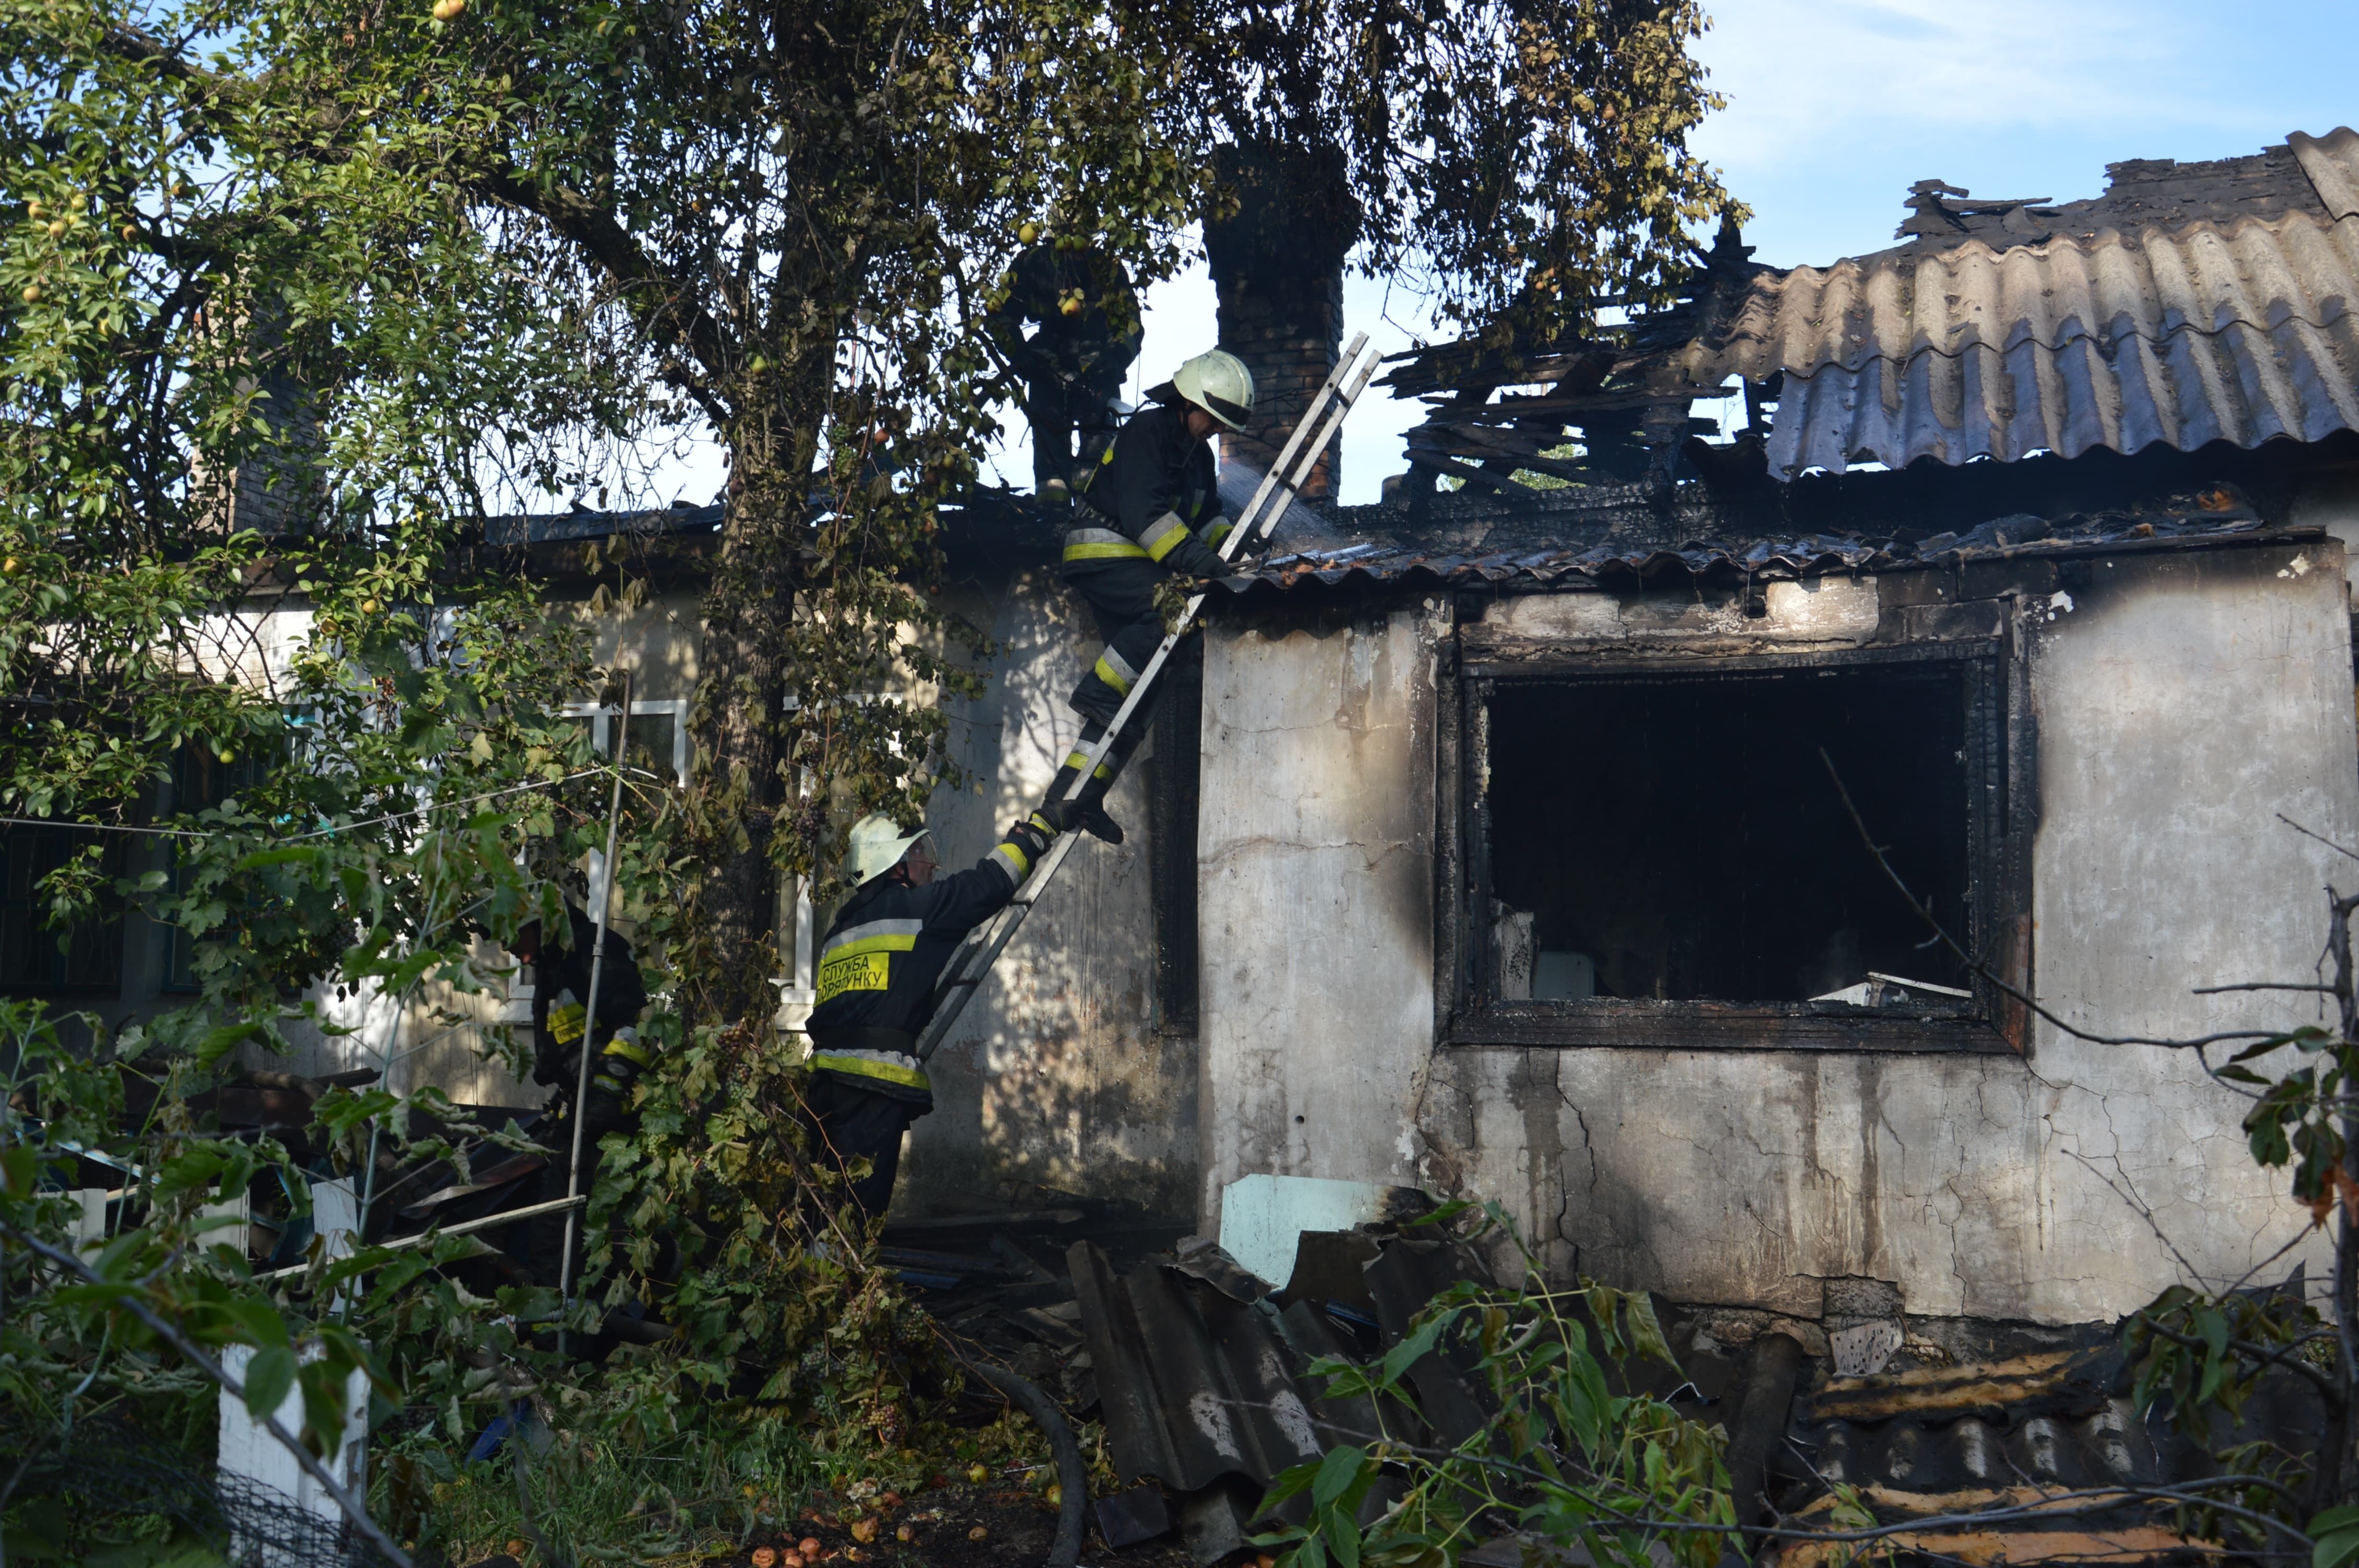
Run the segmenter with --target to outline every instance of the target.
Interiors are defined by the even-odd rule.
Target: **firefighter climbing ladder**
[[[1225,562],[1236,559],[1260,535],[1275,528],[1380,363],[1381,355],[1366,348],[1364,331],[1354,338],[1306,410],[1269,472],[1266,474],[1218,552]],[[1078,831],[1061,834],[1006,906],[977,930],[954,956],[938,989],[940,1003],[916,1044],[914,1054],[923,1063],[937,1050],[1029,912],[1054,878],[1080,835]],[[1168,635],[1134,684],[1103,737],[1091,748],[1067,795],[1075,799],[1136,713],[1180,641],[1192,626],[1204,595],[1190,598],[1176,630]]]

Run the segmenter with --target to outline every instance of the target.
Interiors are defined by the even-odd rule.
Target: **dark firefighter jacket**
[[[1118,384],[1121,373],[1136,356],[1141,338],[1136,300],[1128,275],[1119,262],[1095,250],[1063,250],[1044,243],[1021,252],[1011,267],[1012,282],[1004,303],[986,318],[986,328],[1016,370],[1029,381],[1049,375],[1079,381],[1095,373]],[[1084,307],[1078,316],[1064,316],[1061,307],[1066,293],[1078,290]],[[1118,300],[1129,329],[1117,337],[1108,305]],[[1036,321],[1038,329],[1027,340],[1022,328]]]
[[[1214,552],[1227,530],[1227,519],[1221,517],[1214,461],[1210,443],[1189,435],[1185,405],[1158,403],[1130,417],[1087,478],[1081,493],[1082,517],[1091,524],[1068,532],[1063,557],[1067,578],[1083,575],[1105,563],[1147,560],[1197,577],[1222,577],[1230,569]],[[1210,545],[1193,530],[1210,524]]]
[[[570,1096],[578,1083],[578,1051],[584,1033],[596,938],[594,924],[586,914],[570,905],[570,946],[559,951],[545,932],[535,968],[532,1012],[536,1082],[555,1086]],[[630,944],[611,928],[606,935],[605,958],[601,978],[594,1043],[603,1052],[615,1048],[615,1033],[636,1026],[648,1000]],[[625,1040],[620,1046],[639,1066],[647,1064],[635,1043]]]
[[[963,936],[1008,903],[1054,835],[1037,818],[1016,827],[974,867],[915,889],[885,876],[874,879],[855,892],[832,925],[817,959],[816,1005],[806,1025],[813,1044],[810,1064],[815,1074],[931,1108],[930,1082],[912,1053],[915,1038],[936,1011],[935,988]]]

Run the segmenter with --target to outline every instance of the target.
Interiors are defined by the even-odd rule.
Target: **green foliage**
[[[1373,1367],[1330,1359],[1314,1364],[1331,1399],[1369,1400],[1381,1430],[1281,1475],[1264,1501],[1266,1510],[1308,1493],[1307,1521],[1260,1538],[1291,1568],[1438,1568],[1502,1524],[1557,1546],[1579,1546],[1599,1563],[1646,1565],[1662,1549],[1685,1568],[1718,1563],[1734,1521],[1722,1455],[1723,1433],[1680,1416],[1664,1400],[1616,1390],[1610,1370],[1646,1361],[1678,1369],[1647,1297],[1587,1281],[1563,1291],[1543,1282],[1538,1260],[1517,1243],[1529,1273],[1526,1287],[1510,1291],[1463,1281],[1433,1298],[1403,1337]],[[1477,1431],[1451,1449],[1420,1446],[1392,1412],[1420,1408],[1409,1372],[1428,1356],[1440,1356],[1488,1393],[1493,1412]],[[1364,1525],[1370,1493],[1389,1481],[1393,1501]],[[1485,1225],[1514,1234],[1505,1212],[1493,1203],[1480,1210]],[[1421,1224],[1445,1225],[1471,1208],[1448,1204]]]
[[[1470,4],[1254,0],[1215,11],[1167,3],[1147,7],[1179,35],[1204,141],[1340,151],[1342,185],[1356,201],[1369,272],[1421,271],[1445,319],[1485,330],[1497,341],[1545,341],[1585,330],[1593,307],[1610,299],[1662,300],[1690,265],[1690,232],[1725,212],[1744,215],[1686,141],[1706,113],[1722,105],[1688,47],[1709,26],[1701,5],[1680,0],[1605,5],[1599,0],[1482,0]]]
[[[1445,297],[1470,314],[1658,284],[1717,190],[1678,144],[1701,105],[1686,7],[1230,16],[1178,6],[991,0],[916,8],[832,0],[784,11],[727,0],[352,8],[306,0],[73,0],[0,11],[0,814],[161,834],[86,843],[43,883],[56,926],[125,911],[171,930],[194,991],[127,1028],[0,1003],[9,1101],[0,1119],[0,1409],[16,1431],[60,1433],[103,1412],[201,1433],[212,1391],[138,1316],[150,1312],[200,1347],[250,1346],[253,1403],[300,1389],[308,1444],[334,1444],[345,1371],[364,1368],[397,1437],[385,1487],[476,1485],[434,1467],[495,1409],[528,1400],[574,1442],[581,1474],[842,1472],[923,1453],[960,1384],[923,1318],[878,1275],[796,1144],[798,1080],[766,1031],[776,874],[830,879],[842,827],[872,808],[913,819],[946,767],[942,698],[976,692],[979,635],[935,605],[940,502],[966,492],[1011,384],[984,324],[1028,222],[1157,278],[1181,263],[1221,141],[1332,133],[1344,142],[1380,265],[1417,254],[1460,280]],[[476,1243],[311,1258],[299,1276],[257,1279],[204,1212],[261,1184],[345,1173],[367,1193],[385,1160],[463,1160],[467,1126],[438,1089],[344,1088],[321,1098],[310,1130],[328,1169],[297,1173],[279,1141],[220,1137],[190,1098],[301,1035],[341,1031],[322,996],[372,989],[412,1019],[496,979],[476,939],[554,917],[603,826],[603,774],[564,708],[605,688],[581,630],[471,547],[484,517],[641,473],[652,440],[701,426],[729,449],[728,514],[704,611],[698,784],[688,799],[632,781],[614,881],[658,1003],[647,1032],[667,1053],[638,1087],[639,1127],[610,1140],[592,1215],[595,1294],[644,1302],[681,1335],[584,1371],[549,1350],[560,1307],[545,1288],[473,1297],[443,1272]],[[1550,1355],[1483,1342],[1533,1422],[1585,1417],[1614,1486],[1706,1483],[1692,1435],[1572,1376],[1587,1341]],[[32,1264],[26,1245],[68,1246],[80,1148],[124,1173],[90,1283]],[[1547,1294],[1456,1307],[1433,1344],[1497,1312],[1584,1331]],[[1596,1315],[1610,1354],[1649,1349],[1638,1303]],[[1452,1483],[1429,1487],[1417,1529],[1471,1507]],[[474,1047],[515,1065],[515,1041],[478,1030]]]

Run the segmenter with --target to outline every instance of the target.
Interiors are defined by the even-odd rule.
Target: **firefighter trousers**
[[[1089,604],[1105,644],[1070,697],[1071,707],[1098,728],[1110,724],[1167,633],[1154,601],[1156,589],[1169,574],[1146,559],[1116,559],[1067,567],[1065,579]],[[1130,727],[1133,733],[1142,732],[1153,693]]]

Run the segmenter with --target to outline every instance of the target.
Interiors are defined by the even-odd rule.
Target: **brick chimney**
[[[1223,436],[1223,460],[1266,474],[1310,399],[1339,360],[1343,333],[1343,265],[1360,231],[1360,208],[1345,184],[1342,155],[1332,147],[1306,150],[1265,144],[1220,147],[1215,163],[1215,196],[1204,227],[1210,270],[1217,289],[1219,345],[1242,359],[1256,379],[1256,416],[1246,432]],[[1303,491],[1311,499],[1331,497],[1339,480],[1340,453],[1332,443]]]

